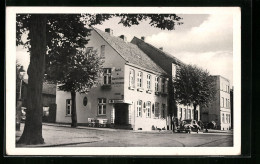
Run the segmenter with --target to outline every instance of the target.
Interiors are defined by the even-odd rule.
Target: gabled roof
[[[125,61],[140,67],[156,72],[165,74],[166,72],[151,59],[149,58],[147,54],[145,54],[142,50],[138,48],[138,46],[129,42],[126,42],[122,39],[118,37],[111,35],[96,28],[92,28],[114,49]]]
[[[136,45],[143,51],[154,61],[160,66],[168,73],[171,73],[171,67],[172,63],[176,64],[177,65],[181,65],[185,64],[183,62],[172,55],[164,51],[163,51],[148,43],[143,40],[136,37],[134,37],[131,42],[132,43]]]
[[[56,84],[52,84],[45,82],[43,82],[43,88],[42,92],[43,94],[56,95]],[[28,79],[23,79],[24,83],[27,84],[28,84]]]

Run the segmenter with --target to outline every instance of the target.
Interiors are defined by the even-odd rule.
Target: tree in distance
[[[84,26],[91,26],[99,24],[113,17],[117,17],[121,18],[119,23],[127,27],[134,25],[138,25],[141,20],[150,20],[149,24],[154,27],[163,29],[173,30],[176,25],[182,24],[181,19],[183,19],[175,14],[18,14],[16,18],[16,41],[17,45],[23,45],[27,48],[30,55],[30,63],[27,71],[28,75],[27,110],[27,116],[23,133],[18,142],[20,144],[43,144],[44,140],[42,136],[42,114],[43,110],[42,105],[42,87],[45,71],[46,73],[45,66],[50,64],[45,61],[46,54],[54,54],[59,56],[58,59],[67,58],[69,56],[77,54],[77,50],[85,47],[88,42],[87,37],[91,31]],[[24,33],[28,33],[28,37],[26,42],[22,42],[22,36]],[[76,113],[73,113],[71,118],[75,118]]]
[[[209,72],[202,69],[194,65],[186,65],[182,64],[184,65],[180,65],[176,72],[176,76],[177,77],[173,78],[174,96],[177,103],[185,105],[193,105],[194,109],[193,111],[194,115],[194,119],[195,118],[196,108],[198,105],[202,106],[207,104],[214,99],[215,91],[213,78],[210,76]]]

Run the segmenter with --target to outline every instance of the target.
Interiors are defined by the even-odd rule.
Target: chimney
[[[105,31],[106,32],[110,34],[111,35],[113,35],[113,30],[109,28],[106,28]]]
[[[120,38],[124,40],[123,41],[127,42],[127,39],[125,35],[121,35]]]
[[[145,37],[143,36],[142,35],[141,40],[145,41]]]
[[[162,51],[163,51],[163,47],[158,48]]]

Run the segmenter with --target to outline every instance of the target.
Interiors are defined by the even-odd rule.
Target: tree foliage
[[[121,19],[119,23],[125,26],[138,25],[140,21],[150,19],[150,25],[158,28],[172,30],[176,24],[181,24],[180,21],[182,19],[175,14],[18,14],[16,21],[16,41],[17,45],[24,45],[30,54],[30,62],[28,70],[28,98],[27,117],[23,134],[19,141],[19,143],[33,144],[42,143],[44,142],[42,135],[42,99],[41,95],[42,91],[43,78],[45,70],[45,65],[51,65],[51,60],[60,59],[56,61],[59,64],[69,61],[71,61],[71,55],[77,54],[77,49],[84,48],[88,41],[86,37],[90,34],[90,30],[84,27],[87,26],[92,26],[103,22],[113,17],[120,17]],[[28,32],[28,38],[24,43],[22,40],[23,34]],[[50,54],[50,60],[46,64],[45,57],[46,54]],[[65,85],[63,89],[67,89]]]
[[[176,76],[173,80],[174,92],[176,101],[180,104],[187,105],[193,105],[194,107],[194,113],[197,106],[197,105],[204,106],[202,105],[206,105],[212,100],[213,100],[215,93],[214,85],[214,81],[213,79],[208,72],[194,65],[182,65],[177,69]]]

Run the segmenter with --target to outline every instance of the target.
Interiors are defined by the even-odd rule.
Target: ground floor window
[[[162,104],[162,118],[165,118],[166,105],[164,104]]]
[[[191,119],[191,109],[187,109],[188,111],[188,119]]]
[[[224,113],[222,115],[222,123],[224,123],[225,122]]]
[[[151,117],[151,102],[148,101],[146,105],[146,117]]]
[[[155,117],[159,118],[159,103],[157,101],[155,104]]]
[[[71,101],[71,99],[67,99],[66,102],[66,115],[71,115],[72,99]]]
[[[138,100],[137,103],[137,117],[141,117],[142,115],[142,100]]]
[[[98,115],[105,115],[106,113],[106,98],[99,98],[98,101]]]
[[[182,115],[182,108],[179,108],[178,111],[178,119],[181,119]]]

